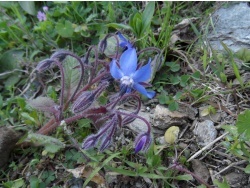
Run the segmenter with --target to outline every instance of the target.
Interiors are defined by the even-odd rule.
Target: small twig
[[[207,145],[197,152],[186,161],[189,162],[198,156],[204,151],[210,147],[218,141],[220,140],[228,134],[228,132],[225,133],[219,137],[215,139],[215,140],[211,142]]]
[[[243,164],[247,162],[246,160],[242,160],[237,162],[232,163],[217,173],[212,176],[214,177],[222,173],[232,167],[235,166]]]

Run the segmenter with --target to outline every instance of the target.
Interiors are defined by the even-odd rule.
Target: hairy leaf
[[[35,2],[33,1],[20,1],[19,3],[23,10],[29,14],[33,15],[34,17],[36,15]]]
[[[76,88],[78,84],[81,74],[81,72],[79,68],[77,68],[79,65],[78,61],[72,57],[68,56],[67,56],[63,62],[64,71],[65,77],[65,84],[64,93],[64,97],[66,100],[72,95]]]
[[[47,97],[37,97],[37,98],[32,100],[28,100],[27,102],[31,107],[41,111],[53,113],[55,112],[55,107],[57,106],[55,102],[51,99]]]
[[[65,147],[65,144],[59,140],[55,138],[49,136],[33,133],[29,133],[27,138],[32,142],[35,144],[39,145],[44,146],[46,151],[50,153],[55,153],[61,149]]]

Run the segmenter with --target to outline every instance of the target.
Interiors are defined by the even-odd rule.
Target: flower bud
[[[46,59],[38,63],[37,68],[36,66],[36,70],[39,72],[42,72],[50,68],[52,65],[54,61],[50,59]]]
[[[93,134],[89,136],[84,140],[84,142],[82,144],[82,149],[86,149],[85,150],[93,148],[95,145],[97,140],[96,136],[97,138],[97,136]]]
[[[58,61],[62,62],[64,60],[68,54],[66,53],[70,53],[68,51],[64,50],[60,50],[56,51],[53,55],[52,53],[51,59],[58,59]]]
[[[91,91],[86,91],[82,93],[76,100],[73,104],[72,107],[72,112],[74,113],[78,113],[88,108],[93,102],[95,98],[95,96],[93,92]]]
[[[135,153],[137,153],[141,151],[144,152],[148,150],[151,144],[152,140],[151,135],[148,133],[145,133],[138,135],[135,142]]]

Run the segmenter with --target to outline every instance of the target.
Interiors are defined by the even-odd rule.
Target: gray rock
[[[178,112],[185,114],[188,118],[188,119],[195,120],[197,113],[198,115],[198,111],[197,109],[192,107],[188,105],[179,104],[179,107]]]
[[[193,169],[195,174],[197,175],[206,182],[208,182],[210,175],[210,174],[207,168],[201,161],[197,159],[193,159],[191,162],[192,166]]]
[[[199,145],[204,146],[208,145],[211,142],[217,137],[217,131],[214,126],[214,123],[210,120],[205,120],[205,121],[198,123],[197,124],[197,125],[193,131],[193,132],[197,137],[197,141]]]
[[[167,108],[162,105],[157,105],[155,109],[155,111],[153,117],[153,126],[157,127],[157,128],[165,130],[170,127],[176,125],[182,125],[187,123],[188,115],[182,112],[176,111],[171,111]]]
[[[0,168],[7,164],[9,157],[10,153],[14,148],[16,143],[19,139],[21,137],[21,133],[18,133],[12,129],[7,127],[1,126],[0,127]]]
[[[162,137],[157,137],[156,139],[156,143],[158,143],[162,145],[168,144],[167,143],[165,140],[164,136],[160,136]]]
[[[144,121],[140,120],[141,119],[136,118],[133,122],[126,126],[129,128],[134,131],[138,133],[145,132],[146,132],[148,128],[147,127],[147,126]],[[137,114],[147,120],[149,123],[150,121],[150,115],[149,113],[141,112],[141,111]]]
[[[211,28],[211,33],[209,33],[207,37],[212,47],[213,48],[217,50],[224,50],[223,46],[220,43],[220,39],[224,44],[225,42],[226,46],[235,52],[242,48],[250,48],[250,35],[249,31],[250,25],[250,8],[247,4],[247,2],[243,2],[239,3],[233,3],[227,4],[227,7],[223,6],[214,13],[212,17],[214,25],[215,31]]]
[[[242,188],[249,187],[249,183],[248,180],[249,176],[244,173],[240,171],[238,172],[232,172],[225,175],[225,178],[229,184],[231,188],[235,188],[242,187]]]

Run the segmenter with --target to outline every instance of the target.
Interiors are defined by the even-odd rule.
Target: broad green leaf
[[[55,111],[53,110],[56,105],[56,104],[51,98],[45,97],[37,97],[37,98],[30,100],[27,101],[27,105],[28,104],[33,108],[37,110],[40,110],[41,111],[53,113]]]
[[[238,129],[238,131],[240,134],[245,133],[245,135],[249,140],[250,138],[250,110],[246,110],[241,114],[239,115],[237,120],[236,125]]]
[[[36,13],[35,5],[34,1],[19,1],[19,3],[23,10],[29,14],[33,15],[34,16],[35,16],[37,12]]]
[[[21,75],[17,72],[16,72],[12,74],[4,81],[5,88],[11,88],[20,80],[20,76],[18,75]]]
[[[13,6],[14,2],[2,1],[0,3],[0,7],[9,8],[11,8]]]
[[[55,28],[57,33],[63,37],[68,38],[72,37],[73,35],[74,30],[73,26],[71,22],[67,20],[64,24],[62,23],[57,23],[56,27]]]
[[[238,135],[238,130],[236,126],[228,125],[224,125],[221,127],[231,134],[237,137]]]
[[[8,71],[12,71],[12,70],[20,68],[19,62],[23,56],[25,51],[17,49],[13,49],[13,50],[6,51],[0,58],[0,73],[2,73]],[[8,74],[0,77],[1,78],[5,78],[10,75]],[[10,73],[11,75],[11,72]]]
[[[64,97],[67,101],[71,95],[72,95],[76,88],[79,82],[79,80],[81,76],[81,72],[79,68],[77,68],[79,65],[78,61],[74,58],[69,56],[67,56],[63,62],[64,72],[65,78],[65,82]]]
[[[65,144],[59,140],[55,138],[49,136],[33,133],[29,133],[27,139],[36,144],[37,145],[39,145],[44,146],[46,151],[51,153],[55,153],[61,149],[65,147]]]
[[[155,2],[151,1],[153,2],[148,2],[148,3],[144,11],[143,10],[142,19],[142,28],[141,35],[144,35],[146,33],[147,29],[149,29],[153,16],[155,9]]]

